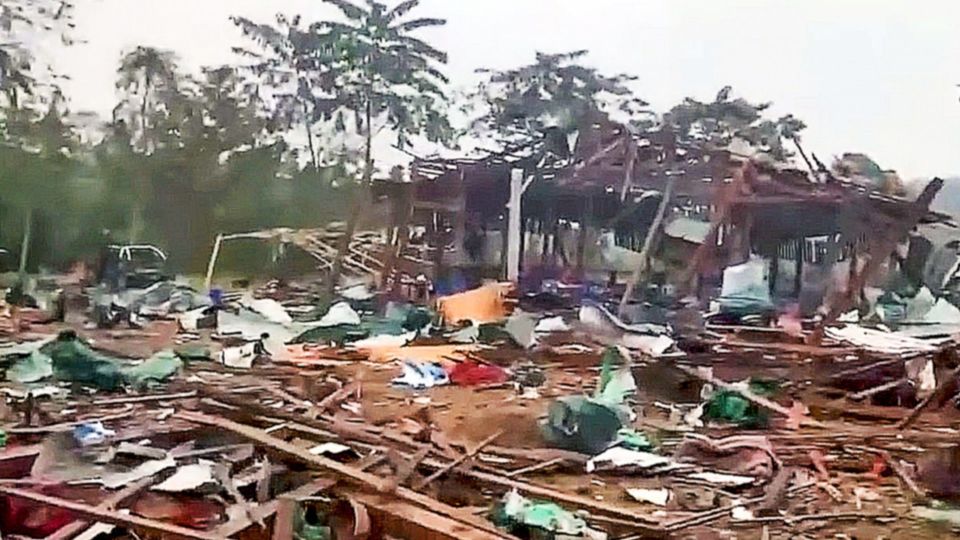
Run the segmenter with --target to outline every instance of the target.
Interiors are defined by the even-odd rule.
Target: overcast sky
[[[638,76],[637,93],[662,111],[687,95],[709,101],[723,85],[733,85],[735,94],[751,100],[774,102],[773,115],[790,112],[806,121],[805,146],[823,159],[847,151],[868,152],[884,167],[898,169],[905,178],[960,174],[960,30],[960,0],[945,0],[425,0],[415,14],[447,18],[447,26],[423,35],[450,55],[448,72],[455,86],[470,84],[475,67],[505,68],[532,60],[535,51],[558,52],[582,48],[590,50],[587,62],[606,72],[627,72]],[[230,47],[243,41],[227,17],[233,13],[268,22],[276,12],[301,14],[309,21],[331,13],[320,0],[84,0],[77,10],[78,32],[90,42],[62,53],[57,63],[73,80],[66,86],[75,110],[93,110],[107,116],[115,103],[114,74],[121,52],[139,44],[172,49],[190,69],[231,61]]]

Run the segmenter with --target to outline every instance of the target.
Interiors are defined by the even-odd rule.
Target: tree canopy
[[[582,119],[594,112],[606,113],[634,127],[649,127],[655,117],[644,100],[635,95],[631,86],[637,78],[626,74],[605,75],[583,64],[587,50],[555,54],[537,53],[534,63],[505,70],[478,69],[484,78],[475,91],[470,93],[467,108],[474,113],[470,129],[477,135],[492,135],[507,146],[522,146],[545,140],[551,140],[551,150],[560,155],[567,155],[571,149],[567,146],[566,136],[579,129]]]

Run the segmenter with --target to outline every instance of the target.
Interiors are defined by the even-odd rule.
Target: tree
[[[0,92],[6,107],[17,108],[21,106],[21,96],[30,96],[46,104],[56,90],[56,76],[49,63],[37,58],[29,47],[50,34],[57,33],[64,46],[73,44],[72,30],[74,26],[72,19],[74,6],[72,1],[62,0],[0,0]],[[38,91],[41,85],[45,87],[43,92]]]
[[[65,120],[66,102],[57,85],[57,77],[47,62],[36,57],[30,47],[37,41],[57,32],[64,45],[73,43],[68,33],[71,28],[72,2],[47,0],[1,0],[0,5],[0,150],[4,156],[0,161],[0,179],[7,208],[22,215],[23,231],[21,242],[19,270],[25,273],[31,242],[35,211],[54,200],[58,194],[59,183],[71,170],[70,150],[73,142],[72,130]]]
[[[274,26],[267,24],[259,24],[242,17],[230,18],[244,34],[259,46],[259,51],[237,47],[233,49],[235,53],[254,60],[253,64],[245,66],[259,81],[271,90],[274,104],[269,113],[269,130],[275,132],[289,129],[302,124],[306,134],[310,165],[319,175],[321,170],[319,151],[315,142],[315,125],[323,116],[323,103],[314,89],[330,86],[323,79],[329,76],[328,64],[329,48],[324,45],[317,36],[301,25],[301,17],[295,16],[292,20],[278,13]]]
[[[27,110],[20,110],[15,123],[8,123],[8,141],[16,143],[2,145],[4,167],[0,168],[0,183],[3,187],[5,202],[20,213],[23,225],[20,247],[19,271],[22,275],[26,271],[31,243],[35,214],[46,207],[66,202],[62,197],[64,183],[76,165],[70,157],[77,144],[72,129],[64,120],[66,113],[64,100],[56,93],[54,99],[45,113],[41,116]]]
[[[366,206],[374,170],[373,140],[375,120],[384,122],[376,130],[388,127],[396,132],[398,146],[402,149],[407,146],[411,135],[422,134],[432,141],[447,142],[452,136],[452,130],[442,108],[447,98],[441,86],[449,81],[437,66],[447,63],[447,54],[411,34],[418,29],[443,26],[447,21],[437,18],[406,18],[419,4],[420,0],[404,0],[389,9],[383,4],[374,0],[366,0],[366,6],[359,6],[346,0],[324,0],[338,8],[346,22],[326,21],[313,25],[312,29],[322,35],[324,43],[331,47],[332,86],[323,89],[331,94],[338,107],[335,113],[337,126],[342,129],[347,126],[347,116],[352,116],[354,125],[365,137],[362,185],[340,244],[328,281],[328,287],[331,291],[337,284],[359,217]]]
[[[742,98],[731,99],[732,88],[727,86],[719,91],[713,102],[707,103],[688,98],[672,108],[664,115],[663,124],[675,130],[679,141],[703,145],[713,148],[726,148],[736,139],[741,139],[760,151],[768,153],[775,159],[782,160],[793,155],[783,144],[788,140],[799,143],[799,134],[807,125],[792,115],[787,115],[775,120],[763,119],[763,113],[770,108],[771,102],[752,103]]]
[[[114,111],[114,121],[123,118],[130,132],[132,146],[142,155],[149,156],[156,150],[161,134],[157,127],[168,110],[169,99],[176,94],[180,78],[173,53],[150,47],[139,46],[122,56],[118,72],[118,80],[116,85],[123,97]],[[134,195],[129,222],[129,241],[133,243],[139,240],[144,228],[144,210],[147,200],[149,180],[142,173],[132,178]]]
[[[579,129],[583,120],[593,113],[604,112],[634,127],[649,127],[654,117],[645,101],[635,96],[629,85],[637,78],[623,74],[608,76],[581,64],[588,51],[578,51],[556,54],[537,53],[534,63],[502,71],[483,69],[477,70],[486,76],[476,90],[469,95],[468,111],[475,112],[470,130],[479,135],[493,135],[505,149],[534,146],[535,154],[531,161],[541,164],[544,156],[569,157],[572,151],[569,147],[568,136]]]

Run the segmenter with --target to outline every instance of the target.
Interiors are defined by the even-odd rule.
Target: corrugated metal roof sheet
[[[677,216],[664,226],[664,234],[672,238],[676,238],[695,243],[701,243],[705,240],[710,228],[710,223],[708,222],[683,216]]]

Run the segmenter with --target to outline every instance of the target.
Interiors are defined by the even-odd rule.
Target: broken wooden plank
[[[6,430],[8,434],[23,435],[39,435],[57,432],[63,432],[72,430],[75,426],[91,422],[104,422],[132,417],[135,411],[131,410],[121,413],[99,417],[38,427],[13,428]]]
[[[433,509],[439,513],[477,529],[491,533],[501,538],[508,538],[490,524],[460,510],[406,488],[396,486],[390,481],[322,456],[314,455],[305,449],[293,445],[283,440],[271,436],[256,428],[225,419],[191,411],[181,411],[176,414],[184,420],[212,426],[233,432],[304,462],[340,475],[346,479],[358,484],[372,488],[381,493],[391,492],[398,497],[414,504]]]
[[[222,538],[230,538],[245,530],[256,523],[261,522],[276,514],[279,508],[279,498],[256,507],[249,512],[250,515],[244,515],[239,519],[222,524],[211,532]],[[336,480],[328,478],[319,478],[284,494],[280,497],[288,496],[296,500],[306,497],[310,497],[327,490],[336,484]]]
[[[42,505],[62,508],[92,521],[98,521],[136,530],[160,534],[162,538],[201,540],[222,540],[222,537],[205,532],[194,530],[112,510],[105,509],[56,497],[36,493],[26,490],[12,487],[0,486],[0,494],[31,501]]]
[[[547,487],[516,480],[499,475],[473,469],[454,470],[455,473],[475,480],[508,489],[513,489],[522,494],[552,501],[569,506],[588,510],[592,513],[615,516],[631,522],[636,530],[653,537],[659,537],[664,536],[664,530],[649,516],[635,512],[627,508],[586,497],[566,493]],[[426,458],[424,465],[435,468],[442,467],[444,463]]]
[[[160,401],[168,401],[191,398],[197,396],[197,391],[189,391],[177,393],[148,395],[119,398],[111,398],[94,400],[92,404],[97,406],[125,404],[140,403]]]
[[[292,497],[284,495],[278,498],[278,502],[276,515],[273,526],[272,540],[293,540],[295,531],[295,523],[298,501]]]
[[[422,489],[433,481],[442,476],[455,467],[456,467],[475,456],[485,447],[493,442],[503,434],[503,430],[498,430],[497,432],[483,440],[473,448],[463,453],[462,455],[445,466],[440,468],[423,480],[415,485],[414,489],[418,490]]]
[[[917,404],[909,414],[895,425],[895,429],[902,430],[911,425],[920,415],[923,410],[935,399],[942,399],[949,388],[954,387],[957,379],[960,375],[960,366],[951,371],[947,377],[939,383],[935,390]]]
[[[565,462],[566,460],[562,458],[555,458],[550,460],[538,463],[508,472],[504,475],[511,478],[543,470]]]
[[[904,377],[873,387],[854,393],[848,395],[848,399],[855,401],[861,401],[865,399],[884,392],[895,389],[910,383],[909,379]]]
[[[349,397],[353,393],[357,391],[361,386],[359,382],[354,381],[347,384],[331,393],[316,404],[315,407],[308,411],[311,418],[315,418],[321,415],[330,408],[337,405]]]

